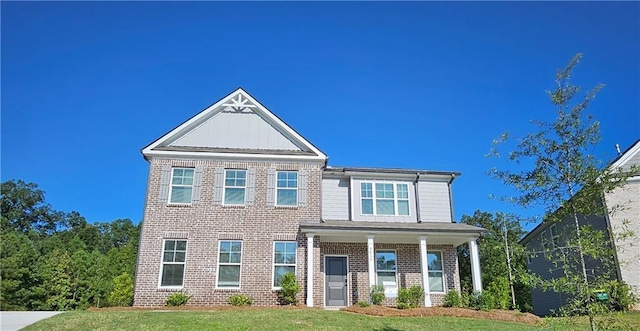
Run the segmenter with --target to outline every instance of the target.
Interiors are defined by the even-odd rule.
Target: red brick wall
[[[230,295],[240,293],[252,296],[256,305],[277,305],[277,294],[272,289],[272,278],[273,242],[277,240],[298,240],[296,273],[303,286],[306,275],[306,236],[299,234],[299,222],[305,220],[321,220],[320,201],[321,165],[310,163],[232,162],[202,160],[183,160],[153,159],[151,163],[136,275],[134,306],[153,306],[164,305],[168,295],[176,290],[158,289],[161,264],[163,239],[187,239],[186,263],[183,290],[192,296],[189,305],[212,305],[225,304]],[[201,195],[199,203],[187,206],[170,205],[158,199],[160,186],[162,167],[165,163],[175,167],[189,167],[202,166],[204,170]],[[215,167],[234,168],[256,168],[255,197],[253,205],[241,207],[227,207],[213,204]],[[287,208],[267,206],[267,168],[275,168],[279,170],[308,170],[307,191],[307,204],[303,207]],[[243,239],[243,247],[240,290],[216,289],[218,240]],[[300,295],[300,301],[304,302],[304,290]]]

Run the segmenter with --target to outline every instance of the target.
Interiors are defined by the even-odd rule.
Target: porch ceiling
[[[450,245],[457,246],[469,241],[470,239],[479,237],[486,229],[459,223],[438,223],[434,222],[412,223],[365,222],[345,221],[332,221],[328,220],[323,222],[304,222],[300,224],[300,228],[303,233],[313,233],[318,235],[321,242],[344,242],[367,243],[367,235],[374,235],[375,243],[395,243],[418,244],[420,236],[426,236],[429,244],[438,245]]]

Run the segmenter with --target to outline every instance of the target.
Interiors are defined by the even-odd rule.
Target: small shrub
[[[368,302],[364,301],[358,301],[357,304],[357,306],[364,308],[368,307],[371,305]]]
[[[484,291],[482,292],[474,292],[470,297],[470,307],[479,310],[488,311],[493,308],[494,299],[490,292]]]
[[[415,285],[408,289],[406,288],[401,288],[398,293],[397,302],[397,306],[399,309],[414,308],[419,307],[421,299],[424,299],[424,292],[421,286]],[[399,308],[402,306],[407,308]]]
[[[383,285],[375,285],[371,286],[371,302],[375,305],[381,305],[385,298],[385,292],[384,294],[385,289]]]
[[[396,307],[398,308],[396,309],[408,309],[410,308],[409,304],[408,304],[404,302],[398,302]]]
[[[449,290],[446,294],[443,300],[443,306],[446,307],[462,307],[462,299],[460,295],[457,291],[453,290]]]
[[[240,294],[233,294],[235,295],[231,295],[228,299],[229,304],[233,306],[249,306],[251,305],[253,300],[252,297],[246,295]]]
[[[281,286],[281,290],[279,292],[281,299],[285,302],[291,305],[297,304],[297,296],[301,289],[301,287],[298,283],[296,277],[294,273],[288,272],[283,275],[280,282]]]
[[[191,297],[191,296],[188,295],[182,292],[180,292],[169,295],[166,300],[166,305],[169,306],[181,306],[186,304]]]
[[[127,272],[113,278],[114,287],[113,291],[109,294],[108,300],[109,304],[113,306],[131,306],[133,299],[133,283],[132,278]]]
[[[611,309],[615,311],[627,311],[632,308],[635,304],[639,302],[638,298],[635,294],[633,290],[629,285],[622,281],[613,280],[607,283],[605,287],[605,291],[609,294],[609,300]]]

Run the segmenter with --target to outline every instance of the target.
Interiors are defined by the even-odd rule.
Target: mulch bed
[[[480,311],[466,308],[422,307],[411,309],[399,309],[391,307],[379,306],[372,305],[368,307],[351,306],[343,308],[340,310],[349,312],[374,316],[392,316],[415,317],[440,316],[463,317],[478,319],[486,319],[500,321],[515,322],[529,324],[541,324],[543,319],[535,315],[528,313],[523,313],[518,311],[502,310]]]
[[[293,306],[277,306],[271,307],[249,306],[242,307],[228,306],[196,306],[187,305],[183,306],[171,307],[166,306],[146,307],[105,307],[101,308],[91,307],[87,309],[87,311],[94,312],[116,312],[139,311],[216,311],[239,310],[259,310],[267,308],[290,309],[310,309],[303,305]]]

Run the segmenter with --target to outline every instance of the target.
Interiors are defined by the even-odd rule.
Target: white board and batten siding
[[[303,150],[258,114],[251,112],[220,112],[174,141],[169,144],[169,146],[178,146],[224,148],[252,149],[265,150],[284,150],[299,151]]]
[[[325,220],[349,220],[349,202],[350,198],[349,193],[349,178],[322,178],[322,218]]]
[[[452,222],[451,205],[450,199],[449,184],[443,181],[419,181],[418,186],[420,217],[422,222]]]

